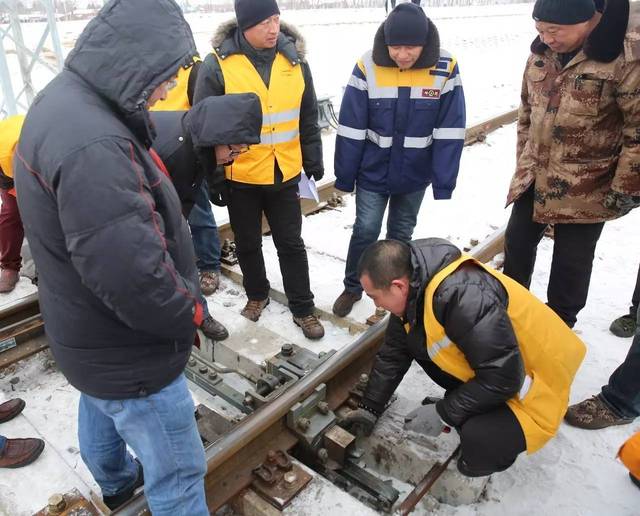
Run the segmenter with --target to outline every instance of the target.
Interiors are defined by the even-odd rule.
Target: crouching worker
[[[585,346],[554,312],[516,282],[459,251],[455,246],[443,239],[424,239],[406,244],[398,241],[386,240],[372,244],[364,253],[359,263],[358,274],[364,290],[376,305],[392,312],[384,342],[377,355],[359,409],[348,415],[345,426],[359,433],[369,434],[388,401],[414,360],[422,367],[430,378],[445,389],[444,398],[417,408],[405,418],[405,429],[436,437],[447,427],[454,427],[460,435],[461,447],[458,468],[465,476],[483,476],[508,469],[522,451],[534,453],[556,434],[567,408],[571,382],[585,354]]]

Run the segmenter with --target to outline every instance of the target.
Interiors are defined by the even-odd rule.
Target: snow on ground
[[[451,507],[433,502],[438,515],[529,515],[532,511],[553,515],[639,515],[640,493],[630,482],[624,469],[615,459],[616,450],[625,439],[640,428],[640,420],[630,425],[592,432],[562,426],[558,437],[534,456],[522,456],[510,470],[492,476],[484,498],[472,506]],[[0,427],[8,437],[41,436],[48,441],[42,457],[31,467],[0,473],[0,515],[27,515],[44,505],[49,494],[76,486],[86,494],[96,487],[78,454],[76,431],[77,395],[44,353],[0,374],[0,402],[17,395],[28,401],[24,414]],[[439,27],[443,46],[458,57],[466,90],[470,125],[517,106],[521,75],[533,31],[529,4],[491,7],[429,9],[429,13]],[[640,209],[624,218],[606,225],[597,250],[588,304],[580,314],[576,330],[588,346],[588,353],[574,384],[570,401],[577,402],[597,392],[624,357],[632,340],[616,338],[606,330],[613,319],[626,312],[633,289],[638,262]],[[481,240],[509,218],[504,202],[515,159],[515,129],[513,125],[492,133],[486,142],[466,149],[454,199],[435,202],[427,191],[414,237],[443,236],[464,248],[473,239]],[[368,48],[384,13],[381,9],[284,12],[283,18],[297,24],[307,38],[309,57],[318,93],[333,95],[336,105],[357,57]],[[342,275],[354,213],[353,197],[346,196],[347,206],[305,218],[302,230],[309,253],[313,287],[318,305],[327,311],[341,290]],[[416,405],[427,394],[438,394],[438,389],[416,368],[412,368],[398,390],[398,403],[402,408]],[[267,327],[298,343],[302,341],[284,306],[272,302],[262,321]],[[544,301],[553,244],[547,238],[540,245],[532,289]],[[189,16],[200,51],[206,54],[212,29],[229,15]],[[244,300],[239,287],[224,279],[222,292],[210,298],[212,309],[239,310]],[[276,256],[269,236],[265,240],[265,255],[273,286],[282,289]],[[61,37],[68,50],[85,22],[60,23]],[[342,347],[350,338],[342,329],[330,327],[322,347]],[[334,132],[324,134],[327,179],[332,179]],[[0,297],[0,306],[34,290],[27,280],[22,278],[18,293]],[[369,299],[357,304],[352,316],[361,321],[374,311]],[[317,513],[354,514],[343,501],[339,508],[315,507]],[[193,389],[196,401],[211,402],[203,391]],[[25,39],[35,38],[35,23],[25,27]],[[225,210],[215,210],[219,223],[227,219]],[[11,378],[21,380],[12,389]]]

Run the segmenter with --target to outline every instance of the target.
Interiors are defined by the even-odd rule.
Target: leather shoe
[[[9,269],[2,269],[0,272],[0,293],[7,293],[13,291],[16,285],[19,280],[19,272],[15,270]]]
[[[4,449],[0,451],[0,468],[18,468],[30,464],[38,458],[44,449],[45,444],[43,440],[34,438],[28,438],[26,439],[7,439],[5,445]]]
[[[228,338],[229,334],[227,330],[221,323],[216,321],[213,317],[209,316],[204,319],[202,324],[200,328],[204,335],[212,340],[216,341],[220,341],[224,340]]]
[[[16,398],[0,404],[0,423],[8,421],[12,419],[22,412],[25,406],[25,402],[21,398]]]

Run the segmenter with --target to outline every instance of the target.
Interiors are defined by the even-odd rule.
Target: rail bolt
[[[329,406],[327,402],[322,401],[317,404],[317,407],[320,413],[324,415],[328,414],[329,410]]]
[[[290,343],[286,343],[281,347],[281,352],[283,356],[289,356],[293,355],[293,345]]]
[[[300,418],[297,422],[297,426],[304,432],[305,432],[309,429],[311,425],[311,421],[307,418]]]
[[[57,515],[62,513],[66,508],[66,502],[63,495],[59,494],[54,494],[49,497],[48,502],[48,510],[49,514],[53,515]]]
[[[283,478],[284,482],[287,487],[291,487],[297,480],[297,476],[295,472],[290,471],[290,472],[285,473],[284,477]]]
[[[329,456],[328,451],[324,448],[320,448],[317,453],[318,460],[323,464],[327,462],[329,458]]]

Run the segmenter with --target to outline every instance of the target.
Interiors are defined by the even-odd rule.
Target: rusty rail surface
[[[15,303],[0,310],[0,370],[18,362],[48,347],[45,339],[41,337],[44,332],[44,324],[40,312],[37,294],[32,294]]]

